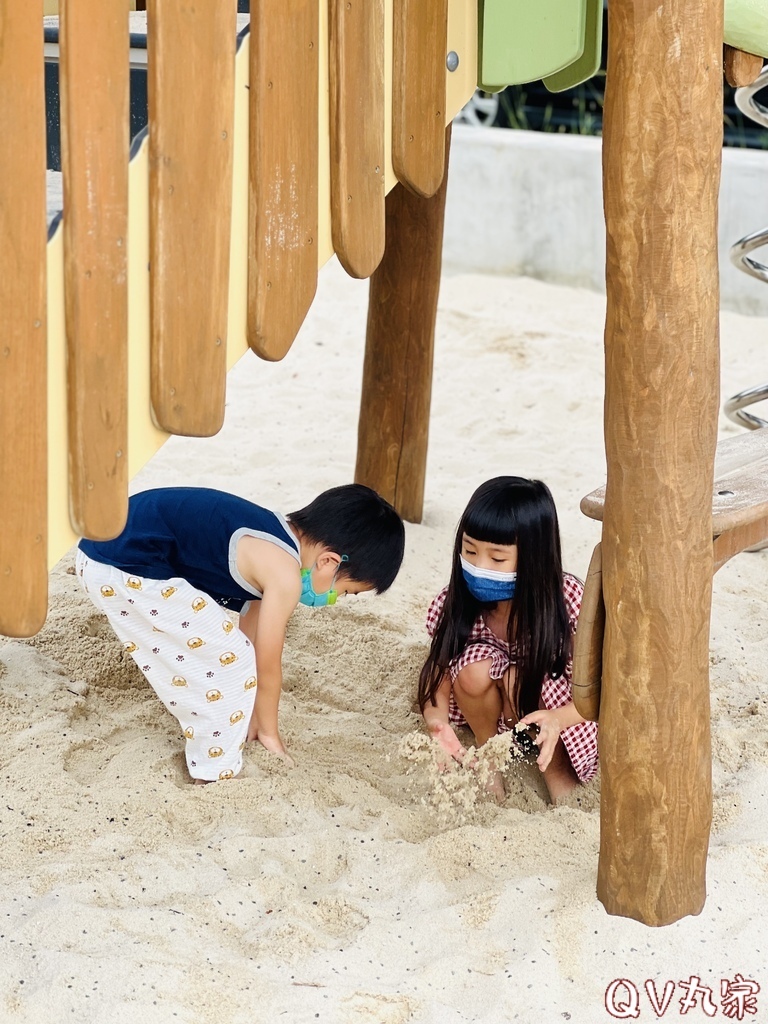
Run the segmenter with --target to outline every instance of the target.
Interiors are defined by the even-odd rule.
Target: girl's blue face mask
[[[338,598],[338,592],[332,587],[335,580],[336,573],[335,572],[331,587],[328,591],[321,593],[317,593],[313,588],[311,575],[314,565],[311,569],[301,568],[302,586],[302,592],[299,600],[301,604],[312,607],[326,606],[335,604]],[[341,559],[341,563],[348,561],[348,555],[343,555]]]
[[[511,573],[479,568],[473,565],[460,555],[460,560],[464,579],[470,592],[480,602],[493,602],[509,600],[515,597],[517,572]]]

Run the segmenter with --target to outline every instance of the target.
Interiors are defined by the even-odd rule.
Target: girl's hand
[[[519,725],[528,726],[535,724],[539,727],[539,733],[535,741],[539,748],[539,755],[536,763],[542,772],[546,770],[552,759],[558,739],[565,726],[556,710],[543,709],[532,712],[519,720]]]
[[[430,735],[450,757],[461,763],[466,753],[466,749],[464,748],[450,724],[441,722],[431,722],[428,727]]]

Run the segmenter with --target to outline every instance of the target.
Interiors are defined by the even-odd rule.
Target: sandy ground
[[[660,931],[608,916],[596,899],[599,779],[580,791],[570,807],[550,809],[534,767],[511,772],[507,804],[472,803],[465,786],[452,805],[436,792],[426,765],[400,755],[401,741],[421,728],[412,709],[416,676],[426,650],[423,617],[430,598],[445,582],[453,529],[472,488],[490,476],[508,472],[541,477],[551,486],[560,510],[566,568],[583,576],[599,529],[577,510],[580,497],[602,481],[602,297],[524,279],[455,276],[445,279],[440,304],[425,515],[422,525],[408,525],[405,568],[389,594],[348,600],[331,609],[299,609],[290,626],[281,712],[283,733],[297,764],[291,771],[254,748],[240,779],[199,789],[187,784],[178,729],[70,575],[71,553],[51,576],[51,611],[44,631],[31,642],[0,641],[2,728],[0,1021],[228,1024],[268,1021],[374,1024],[533,1021],[608,1022],[604,993],[614,978],[630,979],[640,990],[640,1019],[656,1020],[642,984],[700,977],[719,1003],[721,979],[740,973],[762,985],[757,1009],[768,1014],[765,919],[768,914],[768,731],[765,581],[768,553],[740,555],[716,577],[711,645],[715,807],[705,911]],[[322,273],[318,299],[290,355],[276,366],[246,356],[230,376],[226,426],[214,440],[172,439],[134,483],[135,488],[178,483],[222,487],[288,512],[322,489],[352,479],[368,288],[331,265]],[[761,382],[767,371],[766,322],[728,314],[723,317],[723,393]],[[680,1020],[678,988],[666,1019]],[[697,1005],[684,1020],[711,1020]]]

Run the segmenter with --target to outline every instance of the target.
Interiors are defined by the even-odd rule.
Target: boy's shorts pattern
[[[473,624],[465,649],[448,665],[452,684],[461,670],[470,664],[487,660],[491,662],[489,672],[491,679],[499,680],[515,662],[514,652],[486,626],[481,616]],[[598,727],[596,722],[585,721],[563,731],[561,737],[570,761],[580,781],[586,782],[596,774],[598,766]],[[553,711],[572,702],[572,659],[568,660],[565,673],[557,679],[547,675],[542,683],[541,698],[545,708]],[[583,584],[571,574],[563,573],[563,591],[572,635],[575,631],[583,595]],[[427,632],[434,635],[444,605],[447,587],[432,602],[427,614]],[[451,689],[449,708],[449,720],[454,725],[465,725],[466,721],[457,704]],[[497,728],[498,733],[508,731],[512,728],[501,715]]]
[[[158,580],[129,575],[114,567],[92,560],[77,550],[76,573],[91,601],[105,614],[118,637],[150,683],[164,705],[180,723],[189,773],[193,778],[211,781],[231,778],[239,772],[256,693],[256,668],[254,647],[214,600],[181,578]]]

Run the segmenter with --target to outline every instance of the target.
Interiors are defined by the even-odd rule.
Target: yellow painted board
[[[129,175],[129,379],[128,474],[131,479],[170,436],[155,426],[150,413],[149,254],[149,207],[147,139],[134,148]],[[48,243],[49,361],[49,565],[53,565],[78,539],[70,524],[66,469],[66,409],[62,232],[60,226]],[[245,34],[236,57],[233,193],[227,355],[227,368],[231,368],[248,349],[246,333],[247,296],[248,102],[249,39]],[[446,73],[446,123],[450,122],[474,93],[477,74],[477,0],[449,0],[447,49],[458,53],[459,69]],[[327,4],[320,3],[319,179],[318,268],[332,257],[328,69],[328,27]],[[386,0],[385,25],[385,189],[388,193],[396,183],[391,156],[392,90],[392,0]]]
[[[59,14],[60,5],[59,0],[43,0],[43,12],[44,16],[55,16]],[[130,0],[130,9],[135,11],[136,5],[136,0]]]

